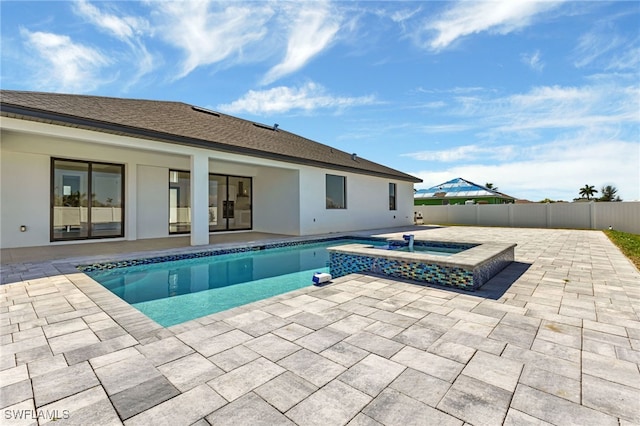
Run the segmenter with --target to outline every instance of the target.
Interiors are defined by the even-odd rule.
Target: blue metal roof
[[[436,197],[441,198],[452,198],[456,197],[460,198],[489,197],[512,198],[499,192],[460,178],[456,178],[442,184],[434,186],[428,189],[423,189],[416,191],[414,197],[415,199]]]

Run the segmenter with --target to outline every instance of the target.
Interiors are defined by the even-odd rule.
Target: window
[[[394,183],[389,183],[389,210],[396,210],[396,184]]]
[[[326,174],[326,209],[346,209],[346,177],[341,176]]]
[[[51,199],[51,241],[119,237],[124,237],[124,199],[124,165],[52,158]]]
[[[213,174],[209,174],[209,231],[246,230],[252,228],[252,177],[244,177]]]
[[[169,234],[187,233],[190,232],[191,226],[190,195],[190,172],[170,170],[169,173]]]

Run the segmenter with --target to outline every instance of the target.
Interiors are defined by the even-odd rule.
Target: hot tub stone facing
[[[471,291],[476,290],[507,266],[514,261],[515,244],[501,243],[452,242],[415,240],[415,245],[428,245],[454,247],[469,247],[465,250],[445,257],[417,251],[409,252],[385,250],[364,244],[352,244],[332,247],[328,248],[330,255],[330,274],[335,278],[354,273],[370,272],[375,274],[411,280],[420,283],[441,285]]]

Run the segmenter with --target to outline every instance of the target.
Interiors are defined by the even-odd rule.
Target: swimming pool
[[[336,238],[328,240],[299,243],[292,245],[279,244],[230,250],[202,252],[178,256],[168,256],[80,266],[80,270],[155,321],[164,326],[170,326],[311,285],[314,272],[329,272],[329,253],[325,248],[343,244],[364,243],[376,246],[386,244],[386,240],[377,239]]]

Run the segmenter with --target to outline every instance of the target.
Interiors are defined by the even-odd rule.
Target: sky
[[[614,186],[624,201],[640,200],[640,1],[626,1],[381,1],[136,1],[1,1],[1,62],[0,85],[3,89],[56,92],[183,102],[269,125],[278,123],[280,128],[421,178],[415,189],[428,188],[458,177],[483,185],[489,183],[510,196],[531,200],[574,200],[583,186]]]

